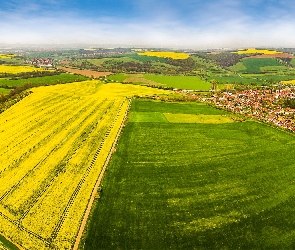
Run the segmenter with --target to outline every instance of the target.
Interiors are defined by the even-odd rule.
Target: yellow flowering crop
[[[232,53],[243,54],[270,54],[268,55],[273,54],[281,54],[284,52],[281,52],[273,50],[266,50],[260,49],[251,48],[244,50],[240,50],[236,52],[232,52]]]
[[[141,86],[115,83],[109,84],[103,84],[98,81],[86,81],[77,83],[36,88],[32,89],[33,93],[4,112],[0,116],[0,233],[6,235],[16,243],[27,249],[68,249],[72,248],[92,192],[100,172],[109,153],[129,105],[129,98],[135,95],[145,96],[160,93],[168,93],[165,91]]]
[[[286,81],[281,81],[282,84],[291,85],[295,85],[295,80],[284,80]]]
[[[4,59],[11,58],[17,56],[14,54],[0,54],[0,59],[3,58]]]
[[[38,68],[31,66],[22,66],[6,65],[0,65],[0,74],[3,73],[15,74],[27,72],[42,71],[44,71],[44,69]]]
[[[149,56],[153,56],[166,58],[168,57],[174,59],[186,59],[190,56],[189,55],[185,53],[173,52],[160,52],[151,51],[147,52],[137,53],[140,55]]]

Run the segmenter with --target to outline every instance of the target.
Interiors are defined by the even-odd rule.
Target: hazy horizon
[[[291,48],[295,47],[295,18],[293,14],[295,9],[295,4],[285,0],[280,1],[250,0],[246,2],[239,0],[210,0],[206,1],[192,0],[128,0],[103,0],[99,1],[91,0],[74,0],[70,2],[63,0],[23,0],[14,0],[2,3],[0,13],[1,17],[0,24],[0,46],[23,45],[45,45],[43,44],[72,46],[79,45],[95,45],[111,47],[147,47],[201,49],[263,47],[281,48],[286,47]]]

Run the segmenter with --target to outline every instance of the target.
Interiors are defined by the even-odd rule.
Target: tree
[[[219,90],[218,85],[218,81],[214,79],[212,79],[211,81],[210,79],[211,86],[210,91],[215,92]]]

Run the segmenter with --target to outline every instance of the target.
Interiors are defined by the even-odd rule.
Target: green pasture
[[[272,71],[279,71],[288,69],[288,68],[276,60],[272,58],[248,58],[244,59],[235,65],[230,67],[231,70],[242,73],[256,73]]]
[[[165,63],[168,61],[166,60],[168,59],[154,56],[147,56],[135,54],[129,54],[128,57],[136,60],[142,62],[160,62]]]
[[[199,115],[191,114],[182,114],[168,113],[164,113],[164,115],[168,122],[173,123],[207,123],[211,124],[211,123],[215,124],[224,123],[229,123],[234,122],[229,116],[221,115],[209,115],[197,114]]]
[[[159,112],[131,112],[129,118],[130,121],[133,122],[167,122],[166,116],[163,113]]]
[[[122,82],[126,79],[130,77],[130,76],[126,74],[120,73],[121,74],[116,74],[108,76],[107,78],[110,80],[119,81],[117,82]]]
[[[285,80],[291,80],[295,79],[295,74],[245,74],[245,77],[251,77],[257,80],[258,82],[261,81],[277,82]],[[243,74],[242,76],[244,76]]]
[[[260,84],[264,81],[263,80],[253,77],[252,78],[247,76],[246,77],[237,75],[230,75],[228,76],[210,76],[208,79],[208,81],[213,80],[213,79],[218,81],[219,83],[226,84],[244,84],[248,85],[253,83],[256,84]]]
[[[180,89],[199,90],[208,91],[211,87],[211,83],[204,81],[197,76],[172,76],[168,75],[148,74],[144,74],[143,76],[143,80],[145,79],[150,80],[155,82],[155,85],[159,84],[161,86],[176,88]],[[119,81],[117,82],[122,82],[126,79],[133,76],[132,74],[125,74],[121,73],[119,74],[111,75],[107,77],[110,80]],[[146,84],[145,80],[141,82],[139,77],[139,82],[133,84]]]
[[[86,80],[89,79],[83,76],[65,73],[61,73],[63,74],[50,76],[37,77],[25,79],[10,80],[6,78],[7,79],[0,79],[0,87],[2,86],[15,87],[23,86],[25,84],[38,84],[47,85],[58,84],[67,83]]]
[[[0,94],[9,94],[11,90],[12,89],[1,88],[0,86]]]
[[[22,65],[24,62],[24,60],[18,57],[5,58],[1,58],[0,56],[0,62],[5,64],[18,65]]]
[[[213,79],[218,81],[219,83],[224,84],[243,84],[248,85],[253,84],[257,85],[266,84],[267,82],[271,82],[276,83],[285,80],[291,80],[295,79],[295,74],[245,74],[241,74],[239,77],[239,75],[219,76],[210,76],[207,81],[213,80]]]
[[[105,61],[109,61],[111,59],[109,58],[102,58],[100,59],[87,59],[87,61],[91,63],[92,64],[97,66],[101,66]],[[81,63],[80,64],[84,61],[86,61],[86,60],[85,60],[81,60],[76,62],[78,62],[77,64]]]
[[[242,63],[244,62],[238,62],[238,63],[234,65],[229,67],[230,69],[236,72],[239,72],[247,70],[246,66]]]
[[[131,112],[156,112],[160,113],[187,114],[193,114],[198,115],[196,114],[211,115],[225,115],[229,113],[226,111],[209,107],[203,103],[199,102],[179,103],[174,103],[157,101],[141,100],[136,100],[132,102],[132,105],[130,109]]]
[[[261,72],[281,72],[279,71],[284,72],[289,70],[289,68],[285,66],[280,65],[282,66],[266,66],[260,67]]]
[[[163,70],[172,69],[177,70],[179,67],[169,64],[163,62],[153,61],[151,63],[153,67],[157,68],[158,69]]]
[[[133,62],[137,60],[132,58],[131,58],[127,56],[123,57],[106,58],[98,59],[93,59],[87,60],[93,64],[97,65],[98,66],[102,65],[104,63],[110,64],[110,63],[127,62]]]
[[[204,81],[198,77],[196,76],[177,76],[161,75],[151,74],[148,74],[144,75],[145,80],[146,79],[151,80],[165,86],[170,87],[181,89],[198,90],[208,91],[211,87],[211,83]]]
[[[120,138],[116,152],[113,156],[102,184],[101,198],[97,201],[91,217],[84,249],[236,249],[295,249],[295,215],[294,210],[295,202],[294,135],[254,121],[219,123],[172,123],[165,121],[135,122],[131,119],[127,124]],[[201,104],[186,104],[155,102],[135,100],[132,105],[131,112],[145,113],[153,112],[181,114],[226,115],[223,111]]]

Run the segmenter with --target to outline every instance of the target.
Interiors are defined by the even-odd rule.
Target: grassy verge
[[[6,250],[19,250],[19,248],[14,245],[14,244],[9,241],[4,237],[0,234],[0,249],[3,250],[1,249]]]

